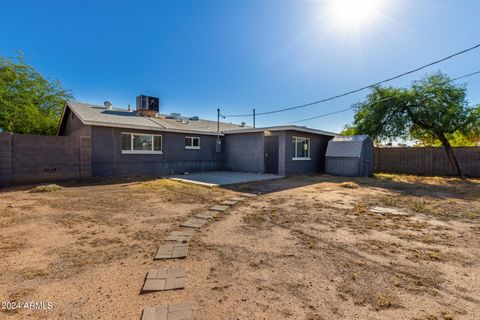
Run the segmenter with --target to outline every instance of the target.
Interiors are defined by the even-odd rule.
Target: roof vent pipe
[[[110,110],[112,109],[112,103],[109,101],[105,101],[104,103],[105,109]]]

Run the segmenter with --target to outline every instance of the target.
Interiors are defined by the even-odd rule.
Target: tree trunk
[[[458,162],[455,156],[451,146],[448,140],[445,135],[442,133],[438,135],[438,137],[442,144],[444,148],[450,163],[454,171],[457,176],[463,177],[463,174],[460,167]]]

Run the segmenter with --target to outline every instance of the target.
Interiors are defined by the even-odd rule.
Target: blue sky
[[[177,112],[215,119],[218,106],[226,114],[249,113],[253,107],[259,112],[306,103],[357,88],[430,62],[480,42],[480,0],[381,0],[374,17],[355,28],[347,29],[342,21],[331,19],[331,2],[318,0],[251,0],[227,1],[223,0],[121,1],[30,1],[3,1],[0,23],[0,56],[14,56],[16,50],[22,51],[30,64],[49,78],[60,80],[63,86],[72,90],[76,100],[100,104],[107,99],[119,107],[134,106],[136,94],[145,94],[161,97],[161,113]],[[257,126],[279,125],[345,108],[363,98],[367,91],[327,103],[298,110],[257,118]],[[414,75],[394,81],[390,85],[405,86],[428,71],[442,70],[454,78],[480,69],[480,50],[476,50]],[[354,118],[352,111],[299,124],[331,131],[339,131]],[[463,80],[468,86],[470,103],[480,103],[480,75]],[[251,118],[236,119],[226,121],[245,121],[251,125]]]

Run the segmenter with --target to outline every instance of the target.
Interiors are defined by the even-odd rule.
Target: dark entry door
[[[265,151],[266,173],[278,174],[279,142],[279,137],[277,136],[266,136],[265,139]]]

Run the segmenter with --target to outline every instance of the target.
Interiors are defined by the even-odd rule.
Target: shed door
[[[278,174],[279,154],[279,137],[277,136],[266,136],[265,139],[265,151],[266,173]]]

